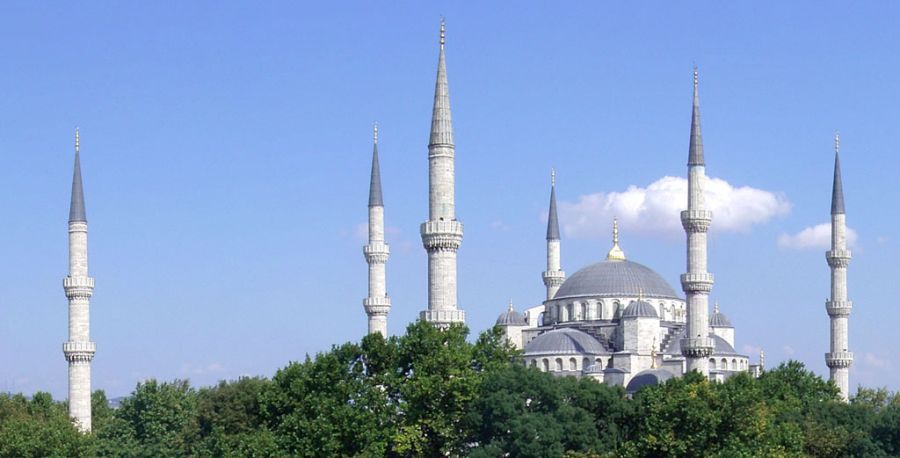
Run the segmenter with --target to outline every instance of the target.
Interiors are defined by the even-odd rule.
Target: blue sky
[[[60,347],[66,336],[66,235],[74,127],[80,126],[90,240],[90,267],[97,284],[92,304],[92,337],[97,343],[93,384],[113,396],[128,394],[138,380],[186,378],[201,385],[245,374],[271,375],[290,361],[364,335],[366,268],[362,253],[373,120],[380,123],[380,151],[391,257],[388,264],[389,332],[398,334],[426,305],[426,260],[417,229],[427,216],[427,149],[440,17],[447,17],[447,61],[457,147],[457,211],[467,230],[459,256],[459,298],[474,331],[488,328],[510,299],[521,309],[543,298],[544,238],[550,167],[556,167],[563,231],[563,267],[569,274],[604,257],[608,247],[612,212],[622,218],[622,247],[629,258],[653,268],[675,286],[684,266],[684,237],[666,205],[637,205],[667,197],[686,173],[692,65],[700,66],[703,129],[709,176],[717,178],[722,203],[712,224],[709,269],[717,276],[712,296],[736,325],[738,351],[766,350],[768,365],[791,357],[826,375],[828,270],[814,227],[829,220],[834,131],[840,131],[848,223],[857,234],[850,271],[850,349],[857,354],[850,385],[900,387],[898,277],[898,173],[900,110],[900,5],[895,2],[641,3],[509,3],[432,5],[422,2],[302,4],[298,2],[116,2],[71,5],[11,1],[0,16],[0,89],[1,208],[6,220],[0,227],[0,390],[66,394],[66,366]]]

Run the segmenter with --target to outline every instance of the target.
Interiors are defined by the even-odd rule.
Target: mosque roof
[[[675,299],[679,298],[669,284],[658,274],[644,265],[628,260],[607,260],[589,265],[579,270],[566,280],[557,292],[555,298],[594,296],[608,297],[637,296],[642,295],[647,298],[668,298]]]
[[[663,383],[667,380],[673,378],[674,376],[671,372],[661,369],[648,369],[640,372],[633,377],[626,386],[626,393],[633,394],[643,387],[651,385],[657,385]]]
[[[642,300],[638,300],[636,301],[632,301],[625,309],[622,314],[621,318],[659,318],[657,311],[652,305]]]
[[[496,321],[495,325],[504,326],[525,326],[528,324],[524,316],[520,313],[513,309],[511,302],[508,309],[508,310],[499,315]]]
[[[709,320],[709,327],[733,327],[733,325],[725,314],[719,311],[717,304],[714,310],[714,313],[710,315]]]
[[[725,340],[721,337],[710,333],[710,337],[714,343],[714,347],[712,356],[723,356],[727,355],[742,356],[746,356],[740,354]],[[672,338],[670,343],[664,351],[664,354],[668,355],[681,356],[681,339],[685,337],[685,331],[684,329]]]
[[[524,355],[536,355],[547,354],[551,355],[568,354],[604,354],[608,353],[601,343],[585,332],[571,328],[560,328],[549,331],[538,336],[526,345],[524,351]]]

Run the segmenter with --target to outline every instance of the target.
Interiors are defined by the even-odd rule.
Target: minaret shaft
[[[839,138],[835,136],[835,158],[834,181],[832,197],[831,234],[831,249],[826,254],[826,259],[831,271],[831,298],[826,303],[826,310],[830,318],[831,337],[830,342],[830,352],[825,355],[826,364],[830,371],[830,380],[839,388],[841,396],[846,402],[849,398],[849,369],[853,361],[853,355],[849,350],[849,335],[848,322],[853,303],[848,299],[847,278],[847,270],[851,257],[851,252],[847,248],[847,233],[838,149],[839,145]]]
[[[374,141],[368,213],[368,244],[363,247],[363,252],[368,265],[368,296],[364,299],[363,304],[368,317],[368,334],[377,333],[387,336],[387,315],[390,311],[391,303],[386,290],[386,263],[390,253],[389,248],[385,241],[384,218],[384,209],[380,175],[380,167],[378,158],[377,139],[378,131],[376,126],[374,132]]]
[[[687,243],[687,272],[681,276],[682,287],[686,295],[687,311],[686,337],[681,341],[682,353],[686,360],[688,371],[697,371],[705,376],[709,376],[708,359],[715,345],[709,335],[708,310],[708,297],[714,281],[713,276],[707,270],[707,234],[712,218],[712,213],[705,209],[702,185],[705,179],[705,161],[701,136],[698,85],[698,76],[695,68],[694,75],[694,86],[688,168],[688,210],[681,212],[681,221],[686,233]]]
[[[435,90],[430,139],[428,147],[429,177],[429,220],[423,223],[420,228],[423,245],[428,255],[428,308],[420,313],[420,319],[442,326],[465,322],[465,313],[458,308],[457,293],[457,253],[463,237],[463,224],[456,219],[455,206],[455,152],[444,49],[444,25],[442,21],[441,26],[441,44]]]
[[[81,431],[88,433],[91,429],[91,363],[97,347],[90,339],[90,302],[95,280],[88,275],[87,221],[85,215],[79,153],[79,136],[76,130],[76,149],[69,223],[69,274],[64,280],[63,287],[68,300],[68,341],[63,344],[64,355],[68,363],[69,401],[69,413]]]

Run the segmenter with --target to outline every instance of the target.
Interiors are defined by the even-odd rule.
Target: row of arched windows
[[[733,358],[731,359],[730,364],[727,358],[722,358],[718,360],[715,358],[711,358],[709,361],[709,369],[714,370],[718,369],[721,370],[733,370],[731,371],[746,370],[747,368],[747,361],[742,359],[740,360]]]
[[[545,372],[549,372],[576,371],[583,370],[592,364],[591,359],[587,357],[582,358],[579,365],[579,360],[573,356],[567,359],[558,357],[553,359],[547,358],[538,359],[536,358],[530,361],[531,367],[539,368]],[[596,357],[593,362],[598,368],[603,369],[602,358]]]
[[[576,302],[565,304],[556,303],[550,304],[549,308],[550,316],[558,323],[572,321],[603,319],[619,319],[625,307],[620,301],[616,300],[611,303],[611,309],[604,311],[604,305],[603,301],[597,301],[596,304],[585,302]],[[660,301],[656,308],[663,320],[683,321],[686,315],[683,307],[679,308],[675,303],[667,304]]]

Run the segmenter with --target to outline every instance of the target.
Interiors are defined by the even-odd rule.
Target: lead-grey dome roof
[[[523,315],[511,308],[506,311],[500,315],[498,317],[495,324],[501,326],[525,326],[528,324]]]
[[[714,346],[712,356],[747,356],[737,353],[736,350],[726,340],[721,337],[711,333],[709,336],[713,340]],[[671,339],[670,343],[664,351],[664,355],[681,356],[681,341],[685,336],[685,329],[682,329],[678,334]]]
[[[720,312],[716,311],[709,317],[709,326],[714,327],[733,327],[730,321],[726,315]]]
[[[632,394],[645,386],[652,385],[658,385],[674,377],[672,373],[662,369],[648,369],[640,372],[633,377],[626,387],[626,392]]]
[[[621,318],[659,318],[657,311],[652,305],[642,300],[632,301],[625,309],[622,314]]]
[[[525,346],[524,355],[528,356],[533,355],[587,354],[604,354],[608,353],[599,341],[583,331],[571,328],[559,328],[543,333],[535,338]]]
[[[660,276],[649,268],[641,264],[626,260],[607,260],[602,262],[589,265],[579,270],[566,280],[557,292],[554,298],[593,296],[617,297],[640,296],[651,298],[664,298],[679,299],[672,287]]]

